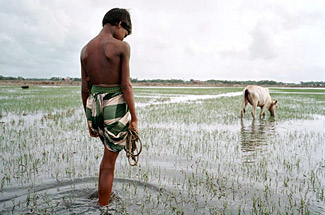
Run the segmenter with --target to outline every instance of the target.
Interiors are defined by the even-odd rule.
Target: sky
[[[131,45],[130,73],[132,78],[146,79],[221,80],[271,80],[285,82],[316,81],[325,81],[325,0],[210,0],[167,0],[161,1],[141,0],[1,0],[0,5],[0,75],[27,78],[80,77],[80,50],[87,42],[97,35],[102,28],[101,24],[103,17],[108,10],[116,7],[129,9],[133,26],[132,34],[124,40]]]

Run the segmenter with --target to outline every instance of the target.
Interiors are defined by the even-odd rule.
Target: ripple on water
[[[165,190],[149,183],[145,183],[141,181],[119,178],[114,179],[114,190],[111,195],[111,201],[107,207],[101,207],[97,204],[98,198],[98,192],[95,183],[99,178],[93,177],[88,178],[84,178],[64,181],[55,181],[37,185],[27,186],[15,186],[3,189],[3,191],[0,195],[0,205],[3,207],[0,210],[0,214],[10,214],[14,207],[15,213],[26,213],[43,211],[47,211],[47,213],[66,214],[101,214],[105,213],[112,214],[119,214],[121,205],[122,198],[128,199],[123,192],[122,189],[123,184],[129,184],[129,185],[137,188],[140,193],[145,189],[149,192],[154,193],[163,193]],[[128,210],[133,211],[132,207]]]

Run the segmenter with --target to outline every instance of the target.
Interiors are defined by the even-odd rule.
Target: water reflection
[[[257,154],[260,154],[266,151],[269,138],[275,135],[276,134],[276,130],[275,121],[271,119],[269,120],[252,120],[250,124],[245,124],[243,120],[241,120],[241,150],[243,153],[243,157],[246,158],[246,162],[254,162],[255,158],[256,158]]]

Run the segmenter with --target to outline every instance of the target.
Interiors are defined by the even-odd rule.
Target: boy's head
[[[105,15],[102,22],[102,24],[103,26],[108,23],[115,26],[119,24],[121,21],[121,26],[127,30],[129,36],[132,32],[132,25],[130,15],[128,11],[125,9],[116,8],[109,10]]]

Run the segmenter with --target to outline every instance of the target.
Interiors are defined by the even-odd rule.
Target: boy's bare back
[[[130,53],[130,47],[126,42],[116,39],[111,35],[104,32],[101,32],[98,36],[93,39],[82,49],[81,56],[81,61],[86,78],[89,77],[89,82],[93,85],[116,85],[122,83],[121,77],[123,77],[122,72],[127,76],[129,71],[124,71],[128,69],[128,64]]]

